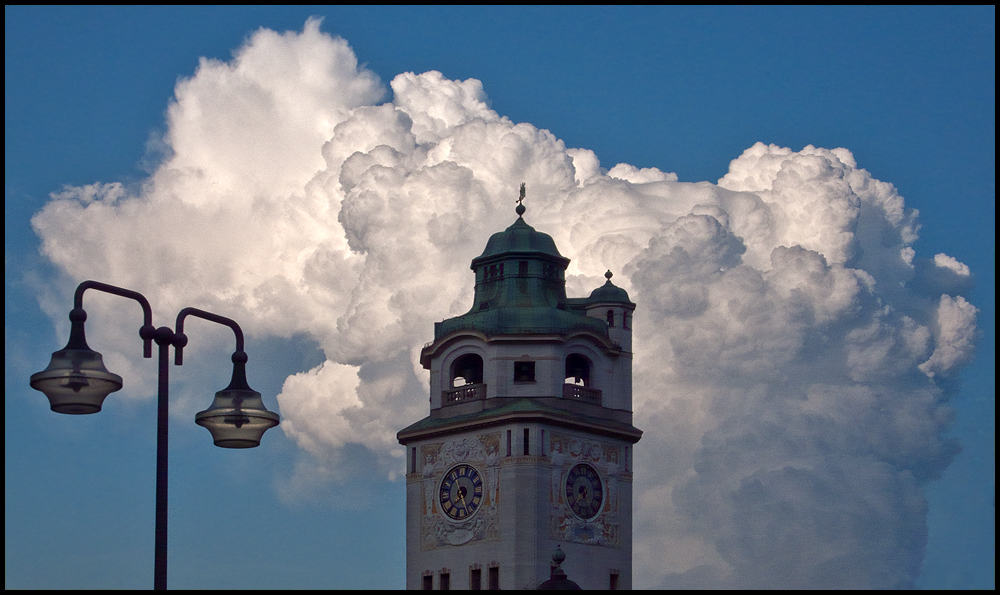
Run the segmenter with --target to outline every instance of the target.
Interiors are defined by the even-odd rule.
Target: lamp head
[[[101,410],[103,401],[110,393],[121,389],[123,385],[122,378],[106,369],[101,354],[90,349],[86,343],[83,326],[86,316],[82,309],[74,309],[69,317],[72,322],[70,341],[64,349],[53,353],[50,363],[46,369],[31,376],[30,383],[31,387],[44,393],[49,400],[52,411],[68,414],[91,414]]]
[[[195,422],[209,430],[216,446],[227,448],[250,448],[258,446],[265,431],[280,424],[278,414],[268,411],[264,405],[260,393],[250,388],[247,383],[245,373],[246,354],[240,350],[233,354],[234,369],[232,381],[227,388],[217,392],[211,408],[196,414]]]

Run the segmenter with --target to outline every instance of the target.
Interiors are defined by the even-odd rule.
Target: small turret
[[[584,302],[588,316],[604,320],[608,326],[609,337],[626,351],[631,351],[632,335],[632,315],[636,306],[629,298],[628,293],[623,289],[614,285],[611,281],[613,274],[609,269],[605,274],[606,284],[594,290]]]

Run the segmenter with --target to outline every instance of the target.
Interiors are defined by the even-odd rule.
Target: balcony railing
[[[576,400],[601,405],[602,403],[602,390],[573,384],[563,384],[563,398]]]
[[[442,392],[442,405],[450,405],[478,400],[484,400],[486,397],[486,389],[487,385],[484,383],[478,383],[474,384],[468,384],[457,388],[447,389]]]

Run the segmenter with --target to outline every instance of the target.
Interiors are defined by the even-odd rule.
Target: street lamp
[[[211,407],[195,415],[195,422],[209,430],[216,446],[228,448],[250,448],[258,446],[265,431],[279,424],[279,416],[265,408],[260,394],[247,385],[245,366],[247,361],[242,330],[236,322],[228,318],[194,308],[184,308],[178,314],[174,331],[167,327],[153,328],[149,301],[138,292],[95,281],[85,281],[77,287],[74,298],[74,307],[70,314],[71,328],[70,338],[65,348],[53,353],[50,364],[46,369],[31,376],[30,385],[47,395],[52,411],[68,414],[90,414],[100,411],[105,397],[123,387],[122,378],[106,369],[101,354],[90,349],[86,342],[84,328],[86,314],[82,306],[83,293],[89,288],[136,300],[143,309],[144,323],[138,332],[144,344],[144,358],[152,357],[151,343],[156,342],[159,347],[155,543],[154,568],[154,589],[166,589],[167,566],[168,384],[169,361],[168,348],[172,345],[175,350],[175,365],[182,365],[184,347],[188,340],[183,331],[184,318],[193,316],[228,326],[235,332],[236,349],[232,356],[234,366],[231,382],[225,389],[217,392]]]

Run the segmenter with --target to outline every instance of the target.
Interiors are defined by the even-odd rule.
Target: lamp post
[[[174,331],[167,327],[153,328],[152,313],[147,299],[138,292],[95,281],[85,281],[77,287],[74,298],[74,307],[70,314],[71,328],[70,338],[65,348],[54,353],[47,369],[31,376],[30,385],[47,395],[52,411],[68,414],[89,414],[99,412],[107,395],[122,388],[122,378],[106,369],[101,354],[90,349],[86,342],[84,328],[86,313],[82,306],[83,293],[89,288],[136,300],[143,309],[144,323],[138,332],[144,344],[144,358],[152,357],[152,341],[159,345],[155,538],[154,559],[154,589],[166,589],[167,575],[168,387],[169,358],[168,349],[172,344],[175,350],[175,365],[182,365],[184,347],[188,340],[183,331],[185,317],[193,316],[228,326],[233,330],[236,338],[236,349],[232,356],[234,367],[230,385],[217,393],[210,408],[195,415],[195,422],[209,430],[216,446],[227,448],[249,448],[258,446],[265,431],[279,424],[279,416],[265,408],[260,394],[247,385],[245,366],[247,361],[242,330],[236,322],[228,318],[194,308],[184,308],[178,313]]]

